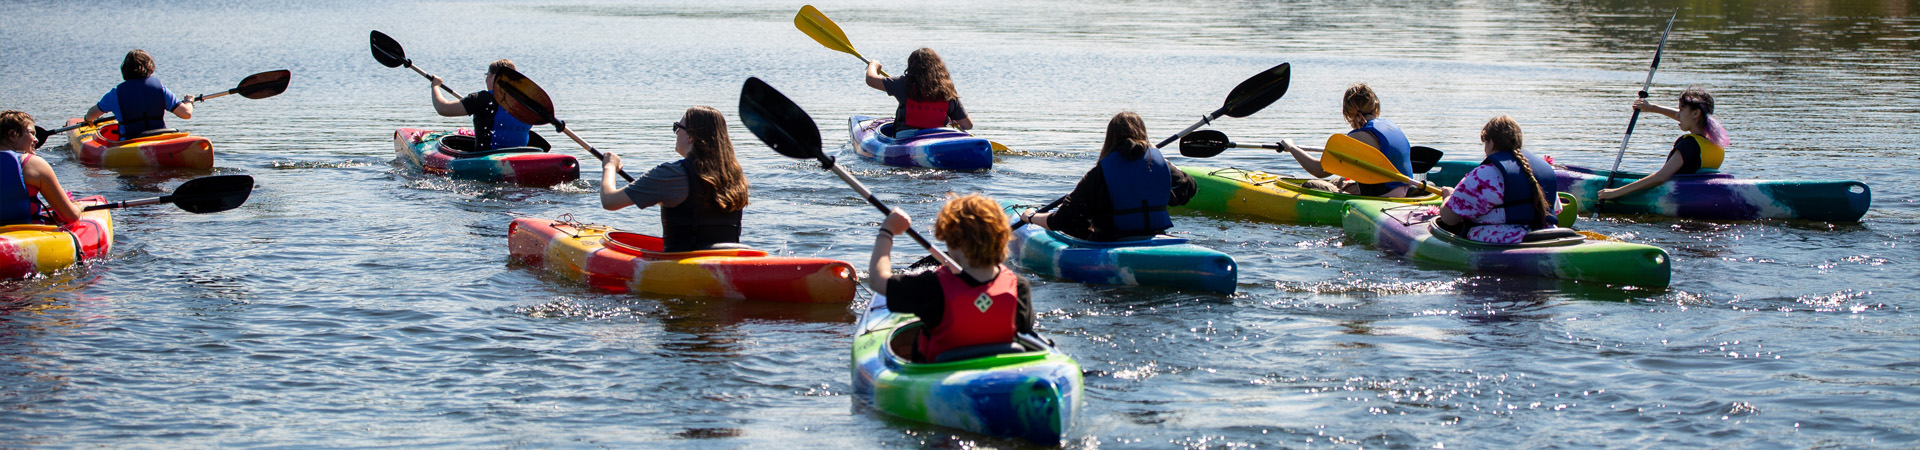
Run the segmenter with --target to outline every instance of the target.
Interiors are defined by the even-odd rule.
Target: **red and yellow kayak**
[[[210,140],[184,132],[170,133],[127,140],[119,140],[118,124],[109,119],[93,126],[83,126],[69,132],[70,147],[74,155],[82,164],[97,167],[164,167],[206,169],[213,168],[214,154]],[[82,119],[74,118],[66,122],[69,126],[82,123]]]
[[[664,243],[657,237],[617,231],[607,227],[533,218],[517,218],[510,224],[508,234],[510,256],[513,260],[545,269],[589,285],[615,292],[640,292],[672,296],[705,297],[784,302],[823,303],[843,303],[852,301],[857,283],[853,267],[844,261],[811,257],[776,257],[755,249],[721,249],[671,253],[661,252]]]
[[[113,241],[111,210],[83,211],[80,220],[63,226],[32,224],[0,226],[0,278],[12,279],[52,272],[72,266],[80,262],[97,258],[109,252]],[[104,198],[96,196],[77,200],[81,206],[104,203]]]

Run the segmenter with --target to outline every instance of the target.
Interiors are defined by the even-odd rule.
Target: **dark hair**
[[[1137,114],[1129,111],[1123,111],[1113,116],[1109,121],[1105,138],[1100,154],[1101,159],[1114,152],[1119,152],[1128,159],[1137,159],[1144,155],[1146,151],[1150,146],[1143,121]]]
[[[156,64],[148,53],[140,49],[131,50],[125,57],[121,69],[124,80],[133,80],[146,78],[152,76],[156,69]]]
[[[1534,190],[1534,202],[1539,218],[1544,219],[1551,211],[1549,201],[1542,186],[1535,176],[1529,161],[1521,150],[1523,146],[1523,137],[1519,124],[1509,116],[1503,115],[1491,119],[1483,128],[1481,135],[1483,141],[1491,143],[1497,151],[1510,152],[1530,181]],[[1513,221],[1518,218],[1508,218]]]
[[[15,110],[7,110],[0,113],[0,138],[11,139],[17,134],[24,133],[31,135],[35,131],[32,129],[35,121],[30,115],[24,112]]]
[[[715,108],[707,106],[694,106],[685,111],[681,123],[691,142],[685,164],[690,175],[710,187],[715,201],[721,209],[728,211],[740,211],[749,204],[749,185],[737,160],[728,132],[724,115]]]
[[[931,48],[920,48],[910,54],[906,72],[904,76],[908,90],[908,97],[913,100],[927,102],[950,101],[958,98],[957,92],[953,84],[948,71],[940,57]]]
[[[1714,100],[1711,94],[1697,87],[1691,87],[1681,93],[1679,99],[1680,105],[1701,111],[1705,115],[1712,115],[1714,110]]]
[[[937,216],[934,226],[934,235],[943,241],[971,266],[980,267],[1002,264],[1007,256],[1007,244],[1012,240],[1012,231],[1005,225],[1008,221],[1004,211],[993,199],[976,194],[970,194],[949,199]]]

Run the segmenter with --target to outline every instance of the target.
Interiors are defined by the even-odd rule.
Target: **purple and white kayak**
[[[849,121],[851,135],[859,155],[887,165],[906,167],[920,167],[955,170],[973,170],[990,169],[993,162],[991,142],[959,130],[945,129],[925,129],[906,139],[892,138],[894,119],[855,115]]]

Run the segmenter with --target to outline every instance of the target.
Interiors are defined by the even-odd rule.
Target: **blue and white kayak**
[[[894,139],[893,119],[856,115],[849,120],[851,135],[860,156],[888,165],[903,167],[919,167],[955,170],[973,170],[990,169],[993,162],[991,143],[986,139],[977,137],[962,131],[944,128],[919,130],[915,135],[905,139]]]
[[[1231,256],[1212,249],[1188,243],[1187,239],[1163,235],[1147,239],[1113,242],[1097,242],[1081,240],[1068,235],[1029,224],[1013,230],[1014,238],[1010,246],[1011,262],[1031,272],[1082,283],[1133,286],[1154,286],[1228,293],[1237,290],[1237,264]],[[1006,212],[1016,221],[1020,212],[1033,206],[1009,206]]]

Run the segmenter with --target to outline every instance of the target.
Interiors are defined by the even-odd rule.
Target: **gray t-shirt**
[[[657,204],[663,207],[676,207],[689,196],[687,171],[683,159],[658,165],[623,189],[622,192],[629,197],[637,208],[646,208]]]

